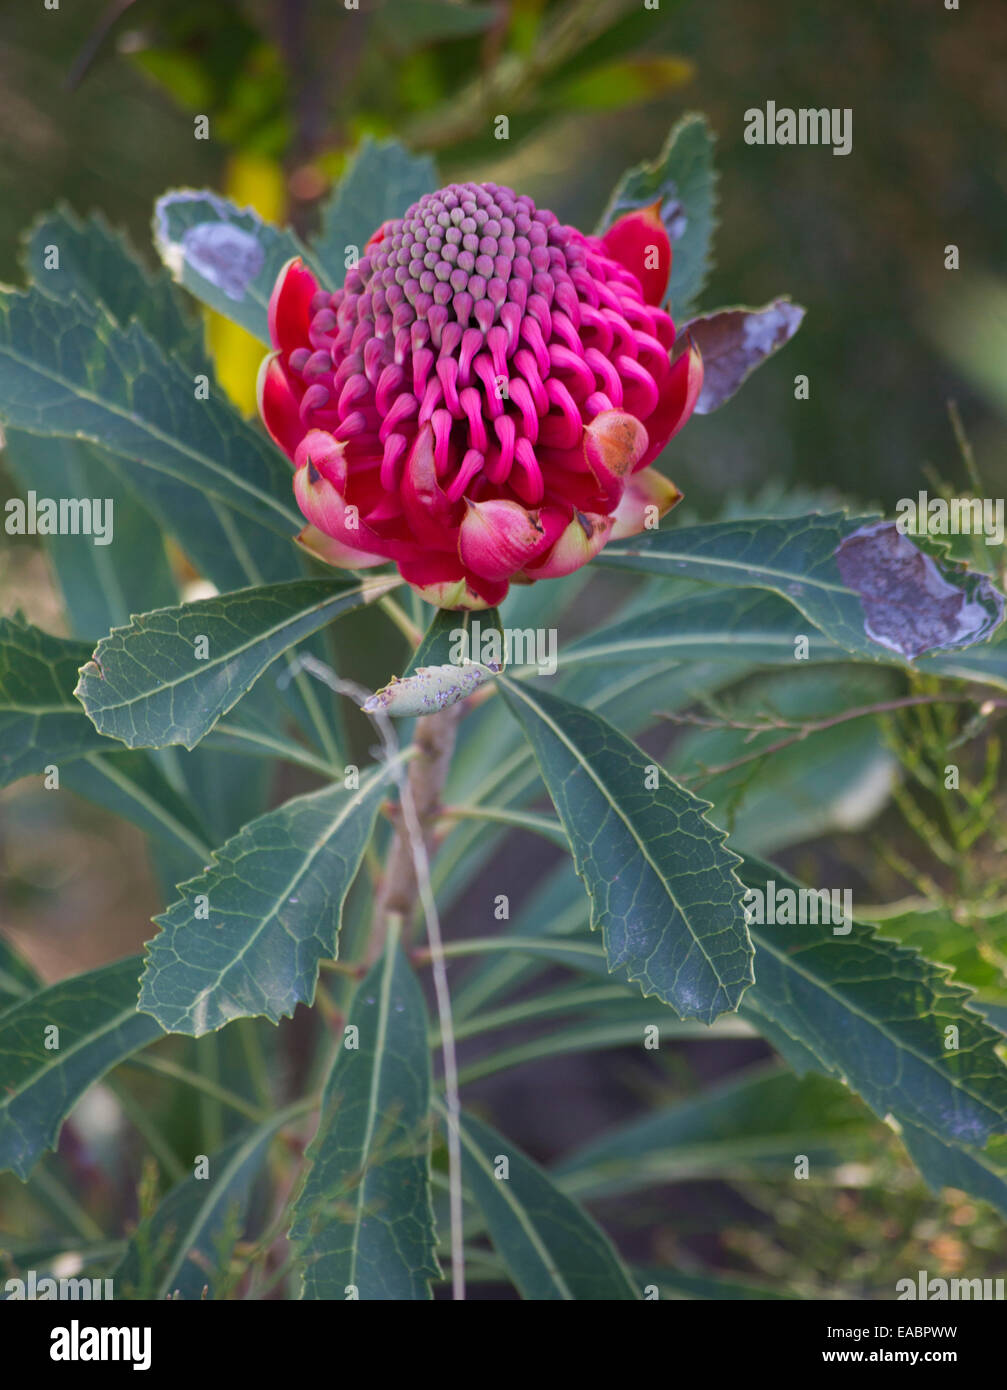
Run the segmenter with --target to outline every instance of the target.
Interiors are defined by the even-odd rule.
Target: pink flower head
[[[503,186],[468,183],[424,195],[406,214],[378,228],[341,288],[330,294],[297,259],[282,269],[269,304],[269,329],[274,348],[259,372],[259,405],[268,432],[295,464],[294,495],[309,524],[298,539],[329,563],[358,568],[391,561],[428,602],[447,608],[482,608],[501,602],[511,581],[526,582],[567,574],[589,561],[610,539],[634,534],[679,499],[676,488],[648,466],[691,415],[702,383],[702,361],[695,348],[670,361],[675,327],[660,305],[671,265],[671,244],[654,208],[628,213],[601,240],[559,223],[555,215]]]

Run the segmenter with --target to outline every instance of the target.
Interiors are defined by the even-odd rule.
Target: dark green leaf
[[[507,705],[523,727],[570,841],[578,874],[583,878],[592,903],[592,927],[602,930],[610,969],[639,982],[644,996],[655,995],[685,1017],[709,1022],[737,1006],[751,979],[751,947],[741,906],[741,887],[733,869],[739,858],[724,846],[724,834],[704,818],[708,806],[662,773],[643,752],[598,715],[527,685],[506,679],[500,683]]]
[[[25,998],[41,989],[41,984],[33,968],[18,954],[10,943],[0,936],[0,1013],[12,1003]]]
[[[60,982],[10,1007],[0,1017],[0,1073],[5,1081],[0,1094],[0,1170],[11,1169],[24,1180],[45,1149],[54,1147],[63,1121],[80,1097],[116,1064],[162,1035],[157,1022],[137,1012],[136,991],[140,958],[131,957],[116,963]]]
[[[358,868],[393,767],[389,763],[362,777],[359,791],[336,785],[294,799],[251,822],[214,854],[214,863],[201,875],[178,886],[182,897],[154,921],[164,929],[149,943],[139,1006],[159,1020],[166,1030],[200,1036],[243,1016],[266,1016],[274,1022],[292,1014],[298,1002],[312,1001],[320,960],[335,957],[343,903]]]
[[[439,1274],[430,1190],[429,1146],[430,1056],[427,1041],[428,1020],[423,994],[403,952],[394,940],[356,991],[347,1024],[357,1032],[346,1035],[325,1087],[319,1128],[306,1154],[312,1165],[296,1205],[290,1236],[303,1267],[303,1298],[343,1300],[353,1288],[360,1300],[402,1301],[430,1299],[430,1280]]]
[[[138,616],[127,628],[116,629],[98,644],[92,660],[83,666],[76,694],[98,730],[133,747],[194,746],[284,651],[341,614],[378,598],[399,582],[396,577],[349,578],[336,580],[306,580],[244,590]]]
[[[474,660],[482,661],[482,644],[489,634],[500,631],[501,625],[499,612],[496,608],[473,613],[469,611],[460,612],[438,609],[411,661],[404,675],[412,675],[419,666],[434,666],[452,664],[460,641],[457,634],[463,631],[468,634],[468,648],[472,643],[472,621],[478,622],[480,635],[479,650],[467,650],[466,654]]]
[[[151,755],[138,751],[124,751],[85,755],[68,764],[61,772],[61,786],[131,821],[149,834],[182,854],[188,870],[205,860],[209,852],[205,827],[187,799],[172,786]]]
[[[759,900],[749,898],[750,929],[756,948],[755,983],[746,995],[740,1010],[801,1073],[811,1068],[844,1079],[880,1117],[894,1116],[943,1142],[980,1149],[1007,1126],[1007,1070],[995,1051],[1003,1039],[970,1005],[970,990],[948,980],[946,970],[854,921],[847,933],[831,924],[792,925],[757,921],[767,912],[758,911]],[[746,884],[768,896],[767,882],[775,883],[774,895],[800,890],[781,870],[748,857],[738,871]],[[958,1047],[949,1050],[947,1028],[958,1029]]]
[[[561,670],[583,663],[646,663],[674,656],[683,659],[741,660],[755,664],[795,664],[796,639],[807,630],[807,624],[792,604],[773,594],[718,590],[701,592],[661,604],[597,630],[561,648],[559,662]],[[814,632],[809,646],[808,661],[844,661],[850,656],[844,649]]]
[[[557,1188],[552,1179],[509,1141],[470,1115],[462,1117],[463,1170],[466,1184],[483,1214],[495,1249],[505,1261],[511,1277],[525,1299],[552,1301],[628,1301],[640,1297],[609,1239],[585,1211]],[[498,1176],[503,1170],[500,1159],[507,1159],[507,1176]]]

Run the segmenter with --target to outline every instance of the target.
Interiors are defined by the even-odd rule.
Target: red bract
[[[587,563],[611,538],[632,535],[667,511],[681,494],[649,465],[692,413],[702,382],[702,359],[694,348],[670,362],[675,327],[660,305],[670,272],[671,245],[655,208],[621,217],[601,240],[560,224],[554,214],[498,185],[461,184],[424,196],[404,215],[377,230],[340,290],[324,291],[299,259],[289,263],[279,276],[268,310],[273,351],[259,373],[259,405],[267,430],[295,464],[294,493],[308,522],[300,541],[330,563],[359,568],[391,561],[428,602],[447,608],[481,608],[501,602],[510,584],[564,575]]]

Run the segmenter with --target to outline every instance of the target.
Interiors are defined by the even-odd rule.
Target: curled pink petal
[[[632,473],[648,449],[649,442],[647,430],[637,417],[620,410],[609,410],[596,415],[584,431],[584,454],[591,472],[613,507],[617,505],[622,495],[627,477]]]
[[[305,429],[301,421],[299,401],[294,391],[289,377],[282,365],[279,352],[265,356],[260,367],[257,382],[257,399],[260,416],[274,442],[292,459]]]
[[[310,524],[295,537],[296,544],[308,554],[320,561],[336,568],[353,569],[369,568],[388,563],[388,557],[355,550]]]
[[[312,273],[304,267],[302,260],[298,257],[287,262],[281,270],[270,298],[268,309],[268,325],[271,342],[283,352],[292,352],[306,343],[311,320],[311,304],[320,287]]]
[[[661,199],[650,206],[634,210],[620,217],[608,230],[603,238],[605,249],[612,258],[635,275],[641,286],[645,303],[656,306],[662,303],[668,287],[672,261],[671,243],[661,215]]]
[[[469,502],[459,531],[458,555],[467,569],[489,580],[505,580],[539,556],[549,541],[537,512],[527,510],[516,502],[497,498],[482,503]]]
[[[582,567],[598,554],[610,537],[614,520],[610,515],[577,512],[542,560],[527,567],[525,573],[531,579],[562,577]]]
[[[629,478],[622,496],[612,516],[614,523],[609,539],[616,540],[636,535],[645,530],[655,529],[661,518],[681,500],[682,494],[676,485],[653,468],[646,468]]]

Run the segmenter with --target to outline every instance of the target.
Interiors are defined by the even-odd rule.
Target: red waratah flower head
[[[268,308],[273,352],[264,360],[259,380],[259,410],[272,437],[293,461],[296,500],[309,523],[299,540],[328,563],[359,569],[391,561],[427,601],[444,608],[483,608],[501,602],[510,583],[566,575],[590,560],[610,539],[634,534],[678,500],[677,488],[648,466],[692,413],[702,382],[702,359],[693,348],[671,362],[673,322],[660,305],[670,273],[671,247],[656,207],[626,214],[600,239],[561,224],[553,213],[499,185],[467,183],[432,192],[375,232],[341,289],[329,293],[297,259],[281,271]]]

